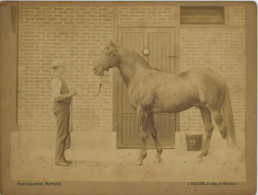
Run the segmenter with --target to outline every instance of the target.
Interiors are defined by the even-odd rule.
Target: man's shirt
[[[51,92],[53,99],[54,99],[60,96],[61,95],[60,90],[61,92],[62,85],[61,81],[57,78],[53,78],[51,81]]]

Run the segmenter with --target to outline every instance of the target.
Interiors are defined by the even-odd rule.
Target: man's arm
[[[54,102],[58,102],[72,97],[73,96],[77,95],[77,94],[73,88],[70,93],[64,94],[60,94],[60,92],[62,85],[59,79],[55,78],[51,81],[52,97],[53,95]]]
[[[55,102],[58,102],[72,97],[78,94],[76,92],[73,88],[71,91],[72,92],[70,92],[66,94],[61,95],[55,98],[54,99]]]

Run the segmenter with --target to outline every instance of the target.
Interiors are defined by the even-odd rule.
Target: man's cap
[[[52,68],[54,69],[58,67],[59,66],[64,65],[64,61],[60,59],[57,59],[53,60],[53,61],[51,65]]]

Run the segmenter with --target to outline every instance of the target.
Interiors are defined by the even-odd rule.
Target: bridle
[[[105,52],[109,49],[107,48],[106,48],[101,52],[104,53],[104,51],[106,56],[107,56],[105,60],[106,61],[98,61],[99,66],[101,66],[101,70],[104,72],[105,71],[109,71],[109,65],[111,61],[112,63],[112,61],[115,56],[115,55],[112,51],[108,51],[108,53]]]
[[[100,66],[101,66],[101,69],[104,73],[105,69],[107,72],[109,69],[108,65],[109,61],[108,60],[105,62],[97,61]]]
[[[112,60],[114,56],[113,52],[110,51],[110,52],[106,54],[106,53],[104,54],[108,56],[106,60],[104,61],[97,61],[99,65],[100,67],[101,65],[101,70],[102,72],[107,71],[109,71],[109,64]],[[94,97],[89,100],[90,101],[95,99],[99,94],[101,90],[102,86],[102,81],[104,74],[100,75],[100,80],[99,89],[97,93]],[[107,48],[106,48],[102,51],[105,52],[106,52]]]

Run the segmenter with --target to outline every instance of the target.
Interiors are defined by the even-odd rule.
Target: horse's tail
[[[229,143],[229,138],[231,139],[234,145],[236,145],[236,140],[235,131],[234,120],[233,116],[231,103],[230,98],[229,90],[227,85],[226,84],[225,91],[224,100],[222,104],[222,109],[224,118],[227,128],[227,139]]]

